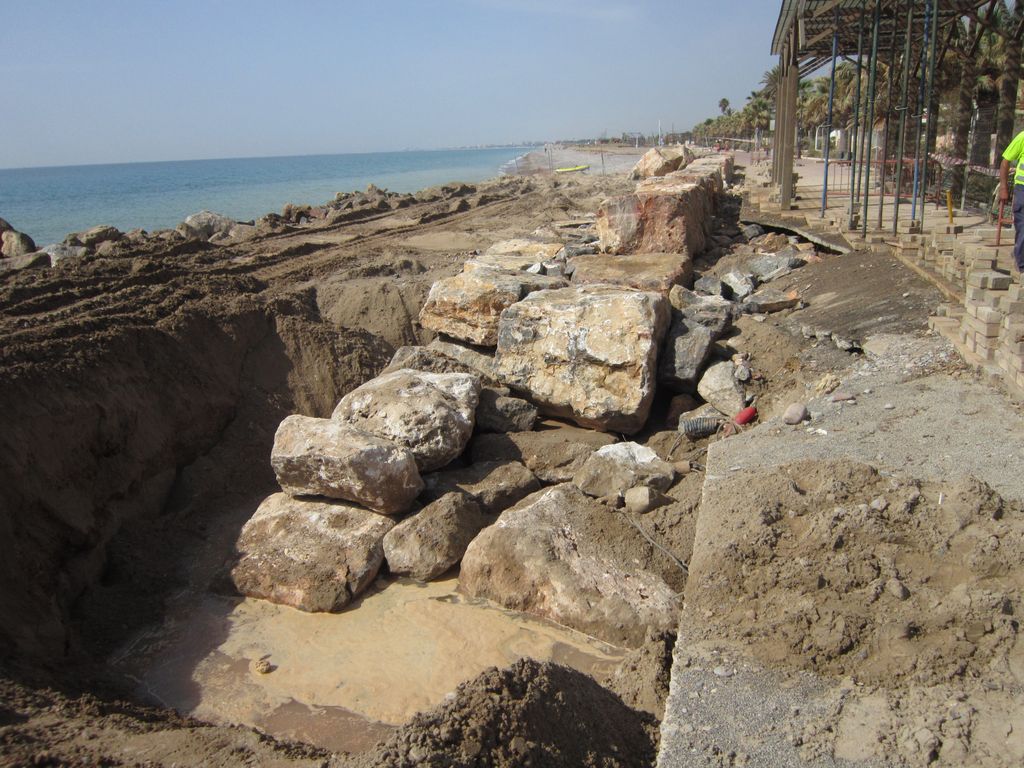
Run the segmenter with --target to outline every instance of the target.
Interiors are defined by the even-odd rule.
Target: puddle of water
[[[611,670],[621,659],[624,651],[563,627],[499,608],[485,601],[469,600],[456,593],[457,577],[423,584],[405,580],[381,580],[357,603],[341,614],[311,614],[257,600],[240,600],[208,595],[175,613],[160,631],[135,640],[114,662],[139,682],[140,692],[152,700],[213,722],[249,724],[278,737],[298,738],[333,750],[363,751],[417,712],[437,705],[458,685],[492,666],[504,667],[523,657],[562,663],[593,675]],[[254,671],[254,663],[262,658],[274,667],[267,675]]]

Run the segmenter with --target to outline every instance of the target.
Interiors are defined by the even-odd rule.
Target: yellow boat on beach
[[[590,165],[577,165],[579,166],[555,168],[554,173],[566,173],[579,172],[584,171],[590,168]]]

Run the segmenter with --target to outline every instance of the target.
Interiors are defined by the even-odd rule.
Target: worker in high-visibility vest
[[[1009,170],[1012,163],[1016,169],[1013,187],[1012,204],[1012,212],[1015,232],[1013,253],[1016,267],[1018,273],[1024,272],[1024,130],[1015,136],[1003,152],[999,175],[999,200],[1001,204],[1011,200],[1008,182]]]

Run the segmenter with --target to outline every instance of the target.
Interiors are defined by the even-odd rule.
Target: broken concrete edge
[[[756,215],[741,215],[739,221],[740,225],[756,224],[768,230],[782,230],[801,237],[825,249],[846,255],[856,250],[851,244],[842,237],[820,233],[808,227],[799,225],[794,222],[763,214]]]

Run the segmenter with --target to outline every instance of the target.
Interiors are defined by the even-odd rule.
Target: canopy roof
[[[865,15],[865,46],[869,45],[872,15],[877,1],[881,4],[879,39],[879,50],[888,50],[895,34],[897,47],[905,40],[907,7],[910,0],[782,0],[779,18],[772,43],[772,54],[781,55],[785,41],[795,26],[797,45],[795,59],[802,73],[812,71],[831,59],[833,30],[838,12],[838,54],[843,55],[855,55],[857,51],[859,22],[862,9]],[[939,41],[943,34],[942,28],[947,27],[966,14],[988,5],[995,0],[938,0]],[[914,0],[915,19],[912,29],[912,44],[918,44],[923,37],[925,6],[933,4],[924,0]]]

